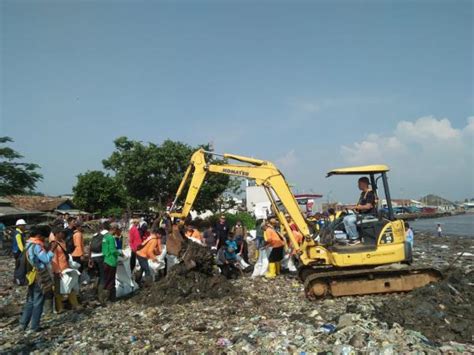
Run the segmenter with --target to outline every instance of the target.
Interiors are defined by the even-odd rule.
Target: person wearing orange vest
[[[137,282],[141,281],[142,274],[145,273],[145,277],[148,278],[151,276],[151,273],[148,261],[156,259],[156,257],[160,255],[162,251],[161,244],[161,238],[165,233],[165,229],[153,226],[151,233],[140,245],[137,250],[137,258],[142,272],[138,278]]]
[[[264,237],[266,244],[272,248],[268,259],[269,261],[268,271],[265,275],[265,277],[270,278],[274,278],[280,274],[281,268],[281,262],[284,256],[284,252],[285,242],[283,237],[276,230],[278,223],[275,218],[271,218],[267,223],[266,228],[264,233]]]
[[[56,310],[58,314],[64,312],[63,301],[63,294],[61,294],[60,286],[62,274],[63,271],[69,268],[69,256],[66,250],[66,244],[64,240],[66,236],[66,230],[63,228],[55,228],[53,232],[54,234],[54,239],[51,243],[51,245],[58,244],[54,251],[54,256],[52,262],[52,268],[54,275],[54,295],[56,303]],[[78,301],[76,291],[72,290],[67,296],[69,302],[74,310],[78,310],[82,309]]]
[[[73,239],[74,249],[71,255],[72,255],[73,260],[81,265],[79,269],[79,272],[83,273],[84,253],[84,241],[82,225],[82,221],[76,221],[75,228],[76,226],[76,228],[73,233]]]
[[[294,222],[289,214],[286,214],[285,216],[288,223],[293,233],[293,235],[298,244],[301,244],[303,240],[303,236],[301,232],[299,230],[295,222]]]

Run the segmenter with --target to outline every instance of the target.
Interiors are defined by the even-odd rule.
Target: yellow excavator
[[[218,154],[201,149],[194,152],[170,209],[170,217],[183,219],[188,216],[208,173],[222,174],[254,180],[257,186],[263,187],[272,205],[273,210],[298,258],[299,264],[298,274],[305,287],[305,292],[309,298],[321,298],[329,295],[336,296],[357,295],[408,291],[439,280],[442,276],[438,270],[430,268],[414,268],[409,266],[412,260],[412,252],[410,244],[406,242],[404,222],[394,217],[387,178],[388,167],[384,165],[375,165],[331,170],[327,175],[358,175],[369,176],[372,188],[377,197],[377,184],[381,178],[387,204],[386,213],[379,213],[375,216],[358,218],[357,225],[363,243],[356,245],[341,245],[336,242],[336,232],[341,226],[343,216],[337,219],[318,232],[312,224],[305,219],[294,196],[283,175],[272,162],[231,154]],[[304,237],[301,245],[297,242],[284,214],[288,214]],[[206,156],[217,155],[224,158],[225,163],[207,163]],[[183,205],[178,204],[181,195],[187,187],[187,193]],[[229,165],[228,160],[237,162]]]

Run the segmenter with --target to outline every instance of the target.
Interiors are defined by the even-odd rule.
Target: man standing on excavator
[[[355,245],[360,243],[359,234],[356,223],[357,221],[357,213],[365,215],[368,214],[372,214],[375,212],[376,198],[375,194],[369,187],[370,183],[368,177],[361,177],[358,181],[358,188],[362,191],[358,202],[354,210],[355,214],[350,214],[344,217],[343,222],[350,241],[349,240],[349,244]]]

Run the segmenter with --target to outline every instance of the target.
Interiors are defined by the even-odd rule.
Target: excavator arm
[[[285,218],[284,212],[279,209],[276,201],[275,196],[279,199],[282,204],[297,226],[304,237],[310,238],[311,234],[308,226],[300,210],[297,202],[281,172],[271,162],[230,154],[221,155],[226,159],[238,161],[247,165],[233,164],[208,164],[206,161],[206,154],[214,154],[200,149],[193,154],[189,165],[179,187],[174,201],[171,207],[171,217],[185,218],[190,212],[202,185],[208,173],[224,174],[254,180],[258,186],[263,186],[271,202],[278,219],[289,237],[293,248],[298,252],[300,251],[300,246],[294,237],[290,227]],[[190,179],[190,183],[181,212],[176,212],[176,205],[179,198]]]

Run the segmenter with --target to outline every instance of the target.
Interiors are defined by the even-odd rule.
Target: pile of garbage
[[[397,323],[406,328],[420,331],[430,340],[443,342],[450,341],[469,342],[474,343],[473,334],[474,315],[471,302],[474,298],[474,270],[456,268],[445,271],[445,276],[442,281],[413,291],[407,294],[402,298],[385,302],[381,307],[376,310],[376,317],[390,325]]]
[[[182,245],[180,253],[180,263],[174,266],[172,270],[161,280],[150,287],[143,290],[138,296],[141,303],[151,306],[157,306],[165,304],[176,304],[205,299],[218,299],[227,296],[233,295],[237,292],[232,283],[220,274],[214,260],[214,256],[209,249],[194,242],[186,241]]]

